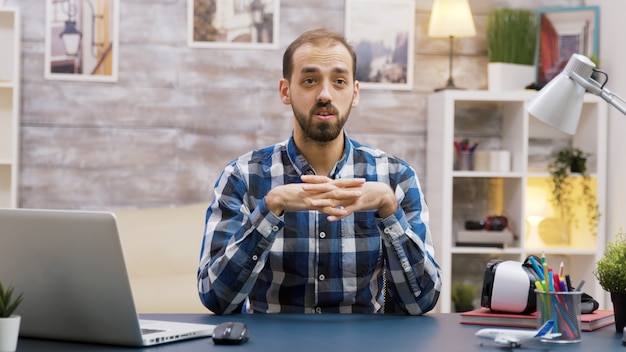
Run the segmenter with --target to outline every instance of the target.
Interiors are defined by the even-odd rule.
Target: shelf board
[[[524,174],[520,172],[503,172],[481,171],[453,171],[453,177],[466,178],[522,178]]]
[[[523,252],[537,254],[546,253],[544,254],[561,255],[587,255],[592,256],[596,255],[595,249],[590,249],[568,248],[564,247],[556,248],[527,248],[523,250],[519,247],[513,247],[513,246],[505,248],[489,247],[483,247],[479,246],[473,247],[465,247],[467,246],[460,247],[454,246],[450,248],[452,254],[520,254]]]
[[[518,247],[496,248],[498,247],[483,247],[479,246],[473,247],[464,247],[466,246],[460,247],[454,246],[450,249],[452,254],[522,254],[522,249]]]
[[[549,248],[527,248],[526,251],[528,253],[540,254],[542,253],[556,255],[583,255],[596,256],[596,249],[589,249],[569,248],[563,247],[557,248],[553,248],[547,247]]]

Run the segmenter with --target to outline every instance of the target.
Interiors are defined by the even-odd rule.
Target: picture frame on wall
[[[541,8],[537,9],[538,36],[535,65],[537,72],[536,82],[538,87],[542,87],[561,72],[574,53],[585,55],[593,60],[598,60],[599,30],[599,6],[582,6],[575,7]]]
[[[280,0],[187,0],[187,21],[188,47],[195,48],[274,49],[278,47]]]
[[[44,74],[45,79],[56,80],[88,81],[101,82],[116,82],[118,77],[119,15],[119,0],[46,0],[46,12]]]
[[[358,58],[356,72],[356,77],[362,89],[378,89],[409,90],[413,87],[415,4],[413,0],[345,0],[345,36],[349,43],[355,48]]]

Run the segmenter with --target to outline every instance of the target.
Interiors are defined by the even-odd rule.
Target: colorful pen
[[[573,289],[572,282],[571,284],[571,279],[569,275],[565,275],[565,276],[567,291],[572,291]]]
[[[529,259],[535,271],[541,280],[545,280],[544,274],[542,269],[537,261],[534,257],[535,256],[530,256]]]

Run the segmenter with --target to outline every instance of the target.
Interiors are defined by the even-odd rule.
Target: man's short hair
[[[294,68],[293,56],[296,50],[304,44],[311,44],[315,46],[332,45],[337,43],[343,45],[349,52],[352,58],[352,71],[353,79],[356,79],[356,64],[357,56],[353,47],[349,44],[347,42],[344,36],[326,28],[320,28],[307,31],[303,33],[290,44],[285,51],[283,57],[283,78],[290,80]]]

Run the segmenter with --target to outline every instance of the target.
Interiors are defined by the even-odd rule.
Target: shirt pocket
[[[345,231],[342,239],[343,267],[346,273],[359,278],[371,276],[377,268],[382,265],[382,250],[380,234],[372,215],[371,219],[358,220],[354,222],[354,227]]]

